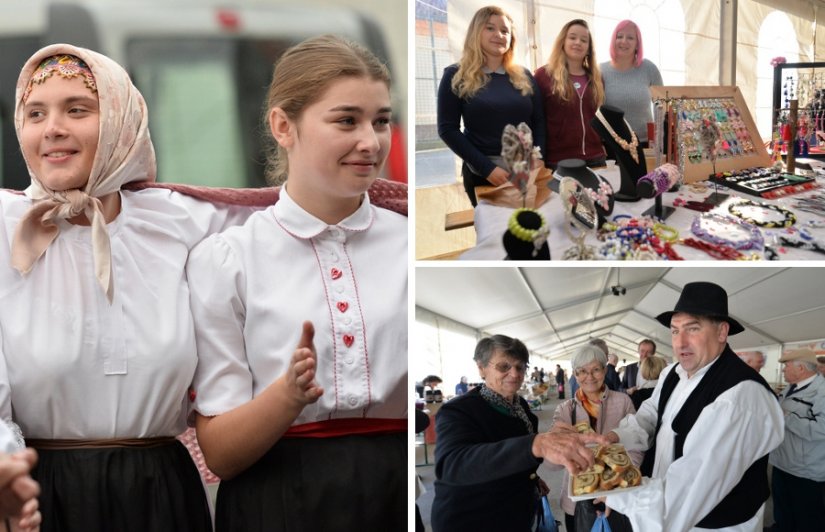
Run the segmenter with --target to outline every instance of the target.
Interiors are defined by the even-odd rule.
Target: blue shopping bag
[[[542,496],[541,499],[542,510],[539,514],[538,525],[535,532],[558,532],[558,524],[554,517],[548,500],[546,496]]]
[[[590,532],[612,532],[607,517],[602,513],[598,515]]]

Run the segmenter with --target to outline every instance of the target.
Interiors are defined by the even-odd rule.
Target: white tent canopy
[[[769,364],[762,373],[770,381],[780,381],[777,360],[782,349],[789,344],[812,341],[822,338],[825,321],[825,269],[809,267],[782,268],[752,266],[703,268],[623,267],[619,268],[491,267],[484,268],[446,267],[418,268],[416,272],[416,322],[450,324],[453,331],[462,330],[472,344],[484,335],[503,334],[521,339],[531,352],[531,364],[553,367],[559,362],[565,367],[577,348],[592,338],[604,338],[612,352],[629,363],[638,360],[637,343],[644,338],[654,339],[658,346],[658,353],[670,359],[672,355],[669,330],[654,319],[658,314],[673,309],[683,286],[688,282],[706,280],[722,285],[729,293],[729,311],[747,330],[728,339],[734,351],[757,349],[769,354]],[[471,372],[472,349],[459,353],[444,350],[438,357],[431,342],[423,341],[422,349],[430,351],[410,360],[412,370],[432,372],[442,368],[447,376],[460,356],[462,374]],[[611,286],[625,286],[625,295],[614,295]]]

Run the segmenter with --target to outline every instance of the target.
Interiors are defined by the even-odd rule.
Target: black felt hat
[[[683,288],[674,310],[659,314],[656,319],[666,327],[670,327],[671,317],[677,313],[685,313],[700,316],[705,316],[719,319],[730,324],[729,335],[734,335],[744,331],[744,327],[728,315],[728,294],[721,286],[708,282],[693,282],[686,284]]]

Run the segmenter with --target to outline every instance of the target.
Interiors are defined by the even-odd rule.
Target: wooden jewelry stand
[[[649,89],[653,99],[664,102],[666,116],[669,129],[667,137],[666,161],[677,165],[683,173],[683,182],[687,184],[707,180],[712,174],[754,167],[765,167],[770,165],[770,157],[766,150],[740,90],[735,86],[654,86]],[[694,101],[698,104],[712,100],[732,100],[733,107],[738,113],[746,129],[752,148],[744,153],[717,158],[715,165],[704,157],[698,160],[691,160],[686,153],[680,153],[681,135],[685,134],[681,127],[683,118],[679,116],[674,102],[684,100]],[[659,123],[655,127],[662,127]]]

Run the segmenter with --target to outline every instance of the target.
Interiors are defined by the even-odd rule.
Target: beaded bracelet
[[[652,194],[647,196],[647,192],[644,193],[645,197],[655,197],[660,195],[670,188],[670,176],[660,167],[639,178],[637,182],[637,190],[646,184],[652,192]]]
[[[742,200],[736,203],[731,203],[728,207],[728,211],[733,215],[749,223],[757,226],[769,228],[782,227],[790,227],[794,225],[796,221],[796,215],[789,210],[779,206],[771,204],[760,203],[749,200]],[[741,211],[741,207],[745,207],[750,206],[774,211],[783,215],[783,220],[779,221],[761,221],[747,216]]]
[[[536,211],[532,209],[519,208],[514,211],[508,222],[508,228],[509,232],[518,239],[525,242],[532,242],[535,248],[533,255],[535,256],[547,240],[550,230],[546,221],[542,215]],[[528,229],[521,226],[518,221],[518,215],[524,212],[532,212],[538,215],[541,220],[541,226],[537,229]]]
[[[757,227],[738,219],[720,215],[712,212],[707,212],[695,217],[691,225],[691,230],[694,235],[708,242],[719,245],[729,246],[739,250],[755,249],[760,248],[764,245],[764,239],[761,233]],[[711,221],[723,225],[733,226],[748,232],[748,237],[743,240],[733,240],[725,238],[703,228],[702,221]]]
[[[654,223],[653,230],[658,237],[666,242],[676,242],[679,237],[679,233],[677,229],[671,226],[661,223]]]

